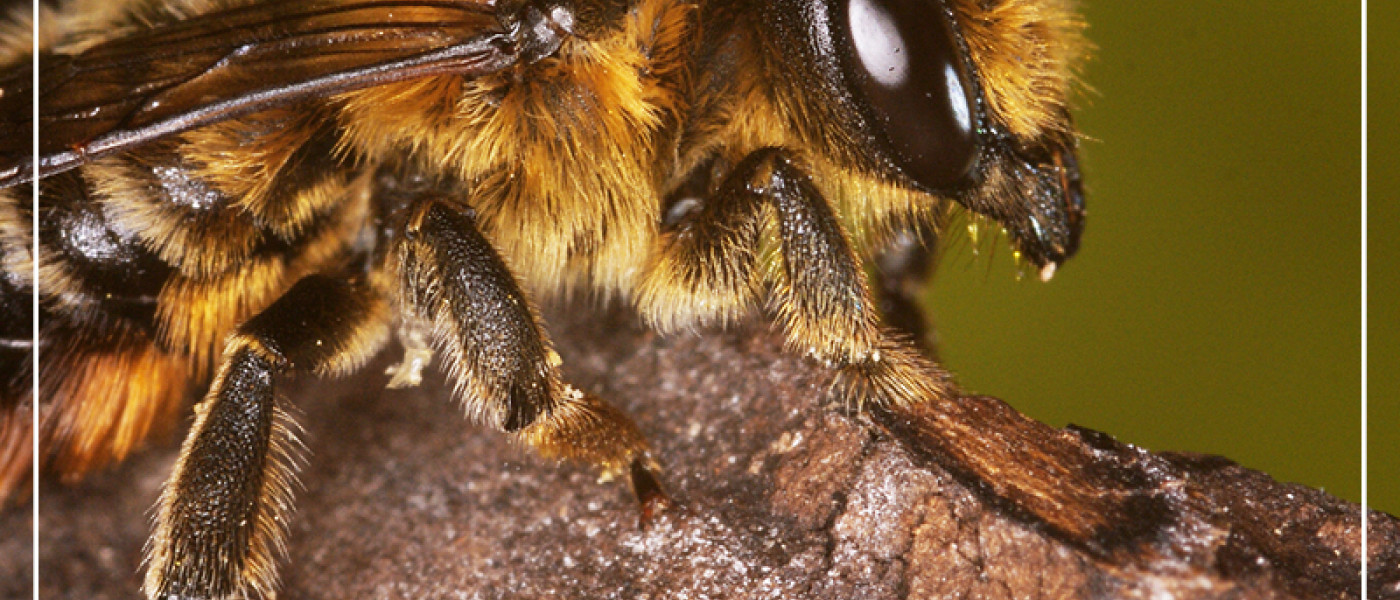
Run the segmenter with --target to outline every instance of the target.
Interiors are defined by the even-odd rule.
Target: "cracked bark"
[[[284,598],[1133,598],[1355,598],[1360,591],[1360,507],[1303,486],[1284,484],[1216,457],[1142,451],[1093,431],[1054,429],[1026,419],[993,398],[971,397],[912,413],[850,416],[827,398],[828,373],[810,362],[780,354],[780,339],[758,323],[734,332],[665,338],[641,330],[623,311],[546,314],[570,378],[627,409],[652,441],[667,470],[669,490],[682,505],[643,530],[625,484],[598,484],[589,469],[543,461],[507,445],[502,436],[466,423],[438,376],[411,390],[383,390],[388,355],[353,379],[327,382],[308,378],[290,382],[289,394],[301,409],[310,455],[283,569]],[[174,439],[75,487],[45,484],[41,509],[41,594],[46,598],[135,598],[147,511],[173,462]],[[1400,599],[1400,520],[1372,512],[1369,543],[1371,596]]]

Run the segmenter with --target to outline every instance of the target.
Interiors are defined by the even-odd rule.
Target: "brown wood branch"
[[[1123,598],[1358,598],[1360,508],[1310,488],[1275,481],[1219,457],[1147,452],[1090,430],[1048,428],[991,397],[968,397],[903,412],[850,416],[828,394],[830,375],[823,367],[780,353],[780,339],[758,324],[736,332],[665,338],[643,331],[624,311],[550,313],[551,329],[572,381],[625,407],[653,441],[673,495],[682,505],[643,530],[625,484],[598,484],[588,468],[542,461],[509,446],[500,435],[466,423],[438,377],[414,390],[383,390],[389,355],[355,378],[333,382],[301,379],[290,384],[311,451],[283,569],[284,598]],[[147,512],[173,460],[174,441],[72,488],[49,484],[42,489],[41,594],[46,598],[134,598]],[[1372,597],[1400,598],[1400,520],[1372,512],[1369,549]]]

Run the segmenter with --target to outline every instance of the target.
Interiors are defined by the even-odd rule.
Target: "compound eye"
[[[864,100],[874,123],[876,136],[883,139],[894,162],[909,177],[927,188],[944,190],[964,186],[977,161],[979,142],[977,131],[976,90],[971,80],[944,4],[935,0],[836,0],[845,21],[833,29],[847,32],[850,45],[844,54],[845,70],[853,82],[853,91]]]

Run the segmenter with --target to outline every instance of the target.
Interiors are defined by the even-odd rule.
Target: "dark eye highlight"
[[[845,32],[849,43],[842,53],[842,62],[855,94],[865,104],[872,121],[897,167],[917,183],[932,189],[948,189],[963,186],[976,165],[980,143],[977,131],[976,93],[943,3],[932,0],[838,0],[833,30]]]

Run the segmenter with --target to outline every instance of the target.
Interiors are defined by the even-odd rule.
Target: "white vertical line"
[[[31,367],[32,371],[31,416],[31,485],[32,519],[31,527],[32,595],[34,600],[39,599],[39,506],[40,498],[38,461],[39,455],[39,359],[40,347],[38,343],[39,321],[39,280],[38,276],[39,254],[39,222],[38,195],[39,187],[37,177],[33,177],[31,188],[31,266],[32,326]],[[39,63],[38,56],[40,0],[33,0],[31,25],[33,35],[31,42],[32,95],[31,112],[31,168],[37,169],[39,162],[38,94],[39,86]]]
[[[1361,31],[1361,215],[1361,416],[1361,543],[1360,551],[1361,561],[1361,596],[1363,600],[1367,597],[1368,587],[1367,542],[1368,511],[1368,451],[1367,417],[1368,407],[1368,338],[1367,334],[1368,312],[1368,261],[1367,257],[1368,243],[1368,165],[1367,148],[1368,144],[1367,53],[1368,45],[1367,24],[1367,0],[1362,0]]]

